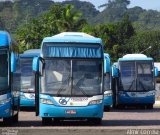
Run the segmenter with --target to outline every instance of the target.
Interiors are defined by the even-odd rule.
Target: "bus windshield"
[[[111,73],[106,73],[104,76],[104,91],[106,91],[111,90],[110,86],[111,88],[110,84],[111,86],[110,82],[111,83],[110,79],[111,81],[110,74]]]
[[[41,77],[41,92],[51,94],[57,96],[90,96],[102,94],[101,84],[102,80],[102,70],[100,62],[95,60],[63,60],[52,59],[48,60],[45,60],[45,67],[43,77]]]
[[[8,90],[9,86],[8,79],[9,81],[8,76],[8,54],[7,50],[0,50],[0,92],[6,90]]]
[[[21,91],[27,92],[31,91],[29,92],[34,92],[34,76],[32,72],[32,59],[30,58],[25,58],[25,59],[23,58],[20,60],[21,64]]]
[[[137,90],[139,91],[146,90],[144,91],[153,90],[154,88],[154,80],[153,73],[154,69],[153,71],[152,61],[137,61]]]
[[[132,91],[147,91],[152,90],[154,89],[153,70],[152,61],[133,61],[131,62],[120,62],[120,70],[121,74],[120,77],[120,88],[121,90]]]

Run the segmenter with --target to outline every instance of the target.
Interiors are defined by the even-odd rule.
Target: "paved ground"
[[[111,134],[109,135],[116,134],[145,134],[160,135],[160,108],[155,108],[152,110],[135,109],[119,110],[111,110],[111,112],[104,112],[104,116],[103,121],[101,126],[96,126],[92,125],[86,121],[69,121],[61,122],[57,124],[53,122],[51,126],[42,126],[41,123],[41,119],[38,117],[36,117],[34,112],[30,111],[24,111],[24,110],[20,112],[19,123],[13,125],[9,127],[4,127],[4,126],[2,122],[0,122],[0,134],[5,135],[28,135],[32,134],[37,135],[48,135],[52,134],[59,135],[65,135],[63,134],[73,135],[71,134],[77,135],[81,134],[82,135],[86,134],[93,135],[100,135]]]

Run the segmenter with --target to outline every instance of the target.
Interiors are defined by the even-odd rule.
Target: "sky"
[[[160,11],[160,0],[130,0],[131,4],[130,2],[129,9],[130,7],[139,6],[145,9],[152,9]],[[99,9],[97,8],[100,4],[101,5],[108,2],[108,0],[80,0],[83,1],[88,1],[94,4],[96,8]],[[60,1],[58,2],[63,1],[65,0],[63,0],[52,0],[55,1]]]

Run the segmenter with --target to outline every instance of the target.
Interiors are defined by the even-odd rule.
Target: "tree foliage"
[[[22,52],[27,49],[35,48],[39,48],[41,43],[42,39],[47,36],[51,36],[61,32],[68,31],[79,31],[83,26],[87,24],[87,23],[84,19],[80,19],[81,15],[81,13],[77,11],[72,12],[73,6],[70,5],[64,6],[57,4],[58,5],[53,5],[50,10],[41,16],[32,20],[29,24],[26,24],[20,27],[16,32],[16,38],[19,44],[19,48],[20,52]]]
[[[18,49],[22,52],[27,49],[35,48],[39,48],[41,43],[42,39],[47,36],[51,36],[61,32],[68,31],[80,31],[85,32],[91,35],[102,38],[104,46],[104,51],[110,54],[113,61],[115,61],[120,57],[126,54],[131,53],[138,53],[150,46],[153,48],[144,52],[144,53],[149,56],[153,57],[156,61],[160,61],[160,30],[160,12],[152,10],[145,10],[140,7],[127,8],[130,2],[129,0],[108,0],[110,1],[102,6],[107,6],[105,10],[101,12],[97,11],[92,3],[77,0],[65,1],[59,4],[57,4],[50,0],[16,0],[13,2],[0,2],[0,30],[6,30],[14,34],[18,44]]]
[[[124,16],[124,17],[120,22],[109,24],[103,24],[95,26],[88,26],[83,28],[82,31],[90,34],[94,36],[102,38],[104,45],[105,52],[109,53],[110,54],[113,61],[115,61],[120,57],[127,53],[127,51],[131,48],[127,48],[124,46],[126,41],[130,39],[135,33],[134,29],[130,21],[129,20],[128,16]]]
[[[127,41],[124,46],[127,48],[129,48],[128,53],[138,53],[142,52],[148,56],[152,57],[156,61],[160,61],[160,31],[149,31],[145,32],[139,32],[133,36],[128,40]],[[149,47],[150,45],[151,47],[151,49],[147,49],[145,52],[144,50]]]

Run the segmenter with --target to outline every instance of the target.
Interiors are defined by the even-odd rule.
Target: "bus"
[[[22,55],[21,53],[19,57],[20,59],[21,78],[21,82],[20,99],[20,107],[34,107],[35,105],[35,99],[34,82],[34,75],[32,71],[32,61],[34,57],[39,56],[40,50],[41,49],[32,49],[25,51]]]
[[[103,110],[104,106],[103,101],[104,95],[103,86],[104,62],[103,60],[104,58],[102,40],[87,34],[79,32],[64,32],[51,37],[45,37],[42,42],[40,57],[35,57],[33,60],[33,71],[35,74],[35,93],[36,111],[36,115],[39,115],[42,119],[42,124],[48,124],[52,122],[52,118],[54,121],[58,121],[66,119],[82,119],[90,121],[91,123],[100,124],[102,120],[103,114]]]
[[[2,121],[6,124],[10,124],[13,122],[18,122],[19,103],[19,97],[20,79],[20,73],[18,69],[19,66],[18,65],[19,63],[15,53],[12,51],[13,46],[10,35],[8,32],[4,31],[0,31],[0,83],[1,81],[0,86],[0,118],[4,120]],[[16,69],[17,66],[17,71]]]
[[[111,74],[110,66],[111,68],[111,63],[109,54],[105,53],[104,54],[104,73],[105,71],[104,78],[104,111],[110,111],[110,109],[112,106],[112,97],[111,82],[111,77],[110,72]]]
[[[113,64],[112,68],[113,84],[113,103],[114,107],[118,107],[123,108],[126,106],[141,106],[150,109],[152,109],[155,102],[155,78],[158,74],[157,68],[154,67],[154,63],[153,58],[147,57],[146,55],[142,54],[128,54],[123,56],[123,57],[118,59],[118,62]]]

